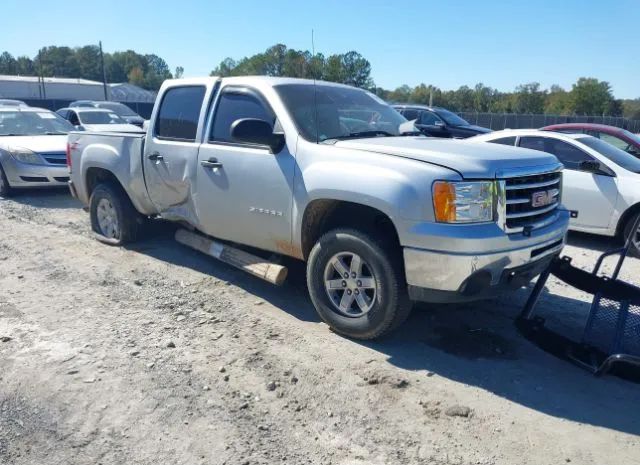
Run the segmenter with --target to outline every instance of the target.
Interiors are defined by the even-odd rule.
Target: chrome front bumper
[[[519,247],[512,247],[518,243],[510,243],[508,236],[504,235],[505,243],[511,248],[485,253],[475,252],[456,248],[452,251],[430,250],[413,247],[404,247],[404,260],[407,283],[413,299],[437,302],[455,302],[476,300],[498,294],[505,290],[521,287],[525,280],[539,274],[551,258],[560,253],[565,244],[565,239],[569,218],[568,213],[562,212],[561,218],[547,228],[544,234],[535,241],[528,240]],[[476,250],[482,250],[482,241],[469,240],[475,242]],[[495,238],[491,238],[490,242],[495,245]]]

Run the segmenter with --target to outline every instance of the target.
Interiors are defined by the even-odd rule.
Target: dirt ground
[[[513,322],[527,295],[526,291],[476,305],[417,307],[407,323],[386,340],[362,343],[339,337],[318,320],[299,278],[279,289],[173,242],[173,226],[156,222],[144,240],[125,249],[98,244],[89,234],[87,214],[63,191],[21,193],[0,203],[0,464],[38,464],[411,464],[640,464],[640,386],[613,376],[597,378],[536,348],[517,334]],[[587,296],[551,281],[539,307],[542,315],[569,334],[578,335],[588,311]],[[592,266],[598,253],[609,246],[605,239],[572,234],[566,251],[579,265]],[[640,277],[640,261],[632,259],[623,270],[627,277]]]

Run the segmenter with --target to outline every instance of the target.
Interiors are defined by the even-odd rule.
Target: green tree
[[[595,78],[589,78],[581,77],[572,87],[571,96],[575,113],[579,114],[596,115],[608,114],[612,100],[614,100],[612,93],[610,84],[605,81],[600,81]]]
[[[524,84],[517,87],[514,95],[513,106],[515,112],[522,113],[530,113],[539,114],[544,112],[545,96],[545,92],[540,90],[540,85],[537,81],[532,83]]]
[[[0,74],[12,75],[17,74],[17,64],[16,60],[9,52],[5,51],[0,56]]]
[[[75,54],[79,69],[79,77],[91,80],[102,81],[103,77],[100,59],[100,51],[98,46],[94,45],[89,45],[81,47],[75,49]]]

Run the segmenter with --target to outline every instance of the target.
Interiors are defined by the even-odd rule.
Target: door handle
[[[215,158],[210,158],[209,160],[205,160],[200,162],[203,167],[208,168],[220,168],[224,165]]]
[[[148,159],[152,161],[159,161],[163,160],[163,156],[158,152],[154,152],[149,155],[148,154]]]

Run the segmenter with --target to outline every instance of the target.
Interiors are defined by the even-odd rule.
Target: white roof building
[[[104,90],[102,82],[83,79],[47,77],[41,79],[35,76],[22,76],[0,75],[0,98],[10,98],[23,100],[44,99],[73,100],[104,100]],[[155,100],[156,93],[149,91],[128,83],[119,83],[115,84],[107,84],[107,93],[110,100],[122,102],[151,102]]]

